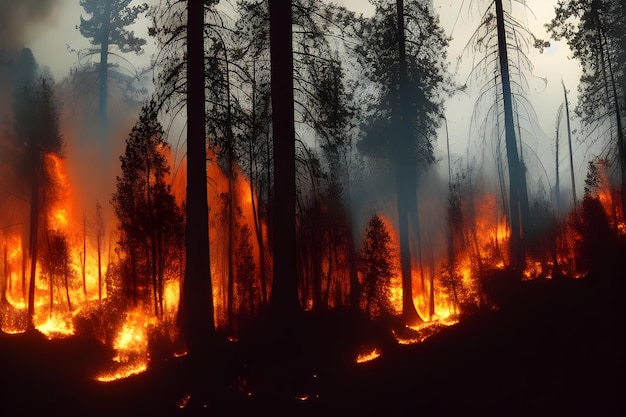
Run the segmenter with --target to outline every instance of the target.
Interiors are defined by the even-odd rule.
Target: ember
[[[360,364],[372,361],[380,357],[382,353],[379,348],[372,348],[364,352],[358,354],[357,359],[356,357],[355,362]]]

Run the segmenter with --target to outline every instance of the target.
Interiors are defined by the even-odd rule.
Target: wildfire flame
[[[359,364],[369,362],[374,360],[380,357],[382,353],[380,349],[375,347],[370,349],[369,349],[364,352],[358,354],[357,359],[356,357],[355,362]]]
[[[148,332],[157,324],[155,318],[146,314],[138,308],[136,310],[126,313],[124,322],[117,334],[113,346],[117,353],[113,360],[115,364],[112,371],[106,372],[96,377],[97,381],[108,382],[126,378],[143,372],[147,369],[149,361],[148,346]]]

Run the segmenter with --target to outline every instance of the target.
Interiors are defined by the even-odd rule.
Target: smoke
[[[61,2],[60,0],[0,0],[0,48],[12,48],[21,47],[28,43],[54,16],[56,8]]]

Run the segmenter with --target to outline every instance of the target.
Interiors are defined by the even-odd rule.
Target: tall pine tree
[[[88,55],[99,54],[100,58],[98,65],[99,81],[99,118],[103,128],[107,126],[107,104],[109,71],[110,67],[109,60],[109,55],[113,54],[113,47],[123,54],[132,52],[136,54],[142,53],[146,40],[138,37],[128,27],[136,22],[140,14],[146,11],[148,7],[145,3],[135,6],[130,6],[131,0],[80,0],[80,5],[89,16],[85,18],[81,16],[78,28],[81,34],[91,42],[98,49],[89,50]]]

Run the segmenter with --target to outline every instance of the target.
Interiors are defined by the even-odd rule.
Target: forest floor
[[[339,313],[307,317],[299,332],[287,346],[278,346],[258,338],[218,346],[198,396],[186,397],[190,391],[189,362],[186,357],[160,361],[141,374],[114,382],[102,383],[92,379],[110,358],[110,353],[97,342],[77,337],[50,341],[38,334],[0,335],[0,416],[62,415],[67,416],[142,416],[235,415],[289,416],[520,415],[626,415],[626,368],[624,339],[626,311],[620,272],[610,279],[540,280],[518,283],[508,289],[499,309],[475,314],[417,344],[403,345],[397,343],[386,325],[355,322]],[[355,364],[356,352],[370,346],[381,349],[381,356],[367,363]]]

